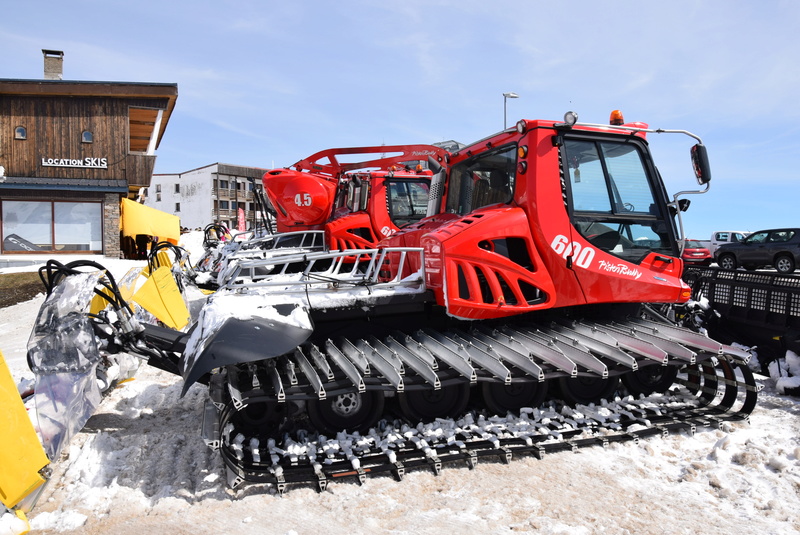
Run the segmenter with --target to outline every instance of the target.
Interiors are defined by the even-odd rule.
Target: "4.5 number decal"
[[[571,256],[574,265],[583,268],[588,268],[594,258],[596,250],[588,246],[584,247],[579,242],[570,242],[566,236],[561,235],[557,235],[551,243],[551,248],[565,259]]]
[[[312,196],[308,193],[297,193],[294,198],[294,202],[298,207],[311,206],[312,204]]]

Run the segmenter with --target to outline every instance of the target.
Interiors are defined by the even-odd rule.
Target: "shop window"
[[[30,201],[2,201],[3,224],[2,245],[2,252],[78,251],[102,252],[102,228],[103,224],[102,203],[96,202]]]
[[[27,131],[25,127],[21,126],[17,126],[15,129],[14,138],[18,140],[26,140],[27,138]]]
[[[84,143],[93,143],[93,136],[92,132],[86,130],[82,132],[81,138],[81,142]]]

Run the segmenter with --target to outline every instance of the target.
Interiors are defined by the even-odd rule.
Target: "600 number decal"
[[[594,258],[596,251],[590,247],[584,247],[578,242],[570,242],[566,236],[561,235],[557,235],[551,243],[551,248],[565,259],[571,255],[573,258],[573,264],[583,268],[588,268]]]

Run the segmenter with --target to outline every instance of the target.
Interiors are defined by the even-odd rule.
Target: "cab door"
[[[631,136],[617,137],[575,133],[565,137],[562,149],[570,214],[575,236],[565,253],[581,284],[587,302],[666,302],[678,299],[681,293],[682,262],[679,258],[674,229],[667,207],[666,195],[650,160],[646,145],[639,139]]]

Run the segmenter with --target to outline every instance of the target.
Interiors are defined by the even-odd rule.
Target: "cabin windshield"
[[[387,207],[392,222],[398,227],[417,221],[425,217],[427,208],[430,180],[426,177],[424,180],[402,179],[386,179]]]
[[[653,186],[653,179],[649,176],[640,144],[630,140],[618,141],[604,140],[566,139],[563,146],[563,151],[570,209],[574,226],[590,242],[597,247],[631,262],[638,263],[651,252],[674,256],[676,249],[670,232],[663,201],[659,204],[657,191]]]

